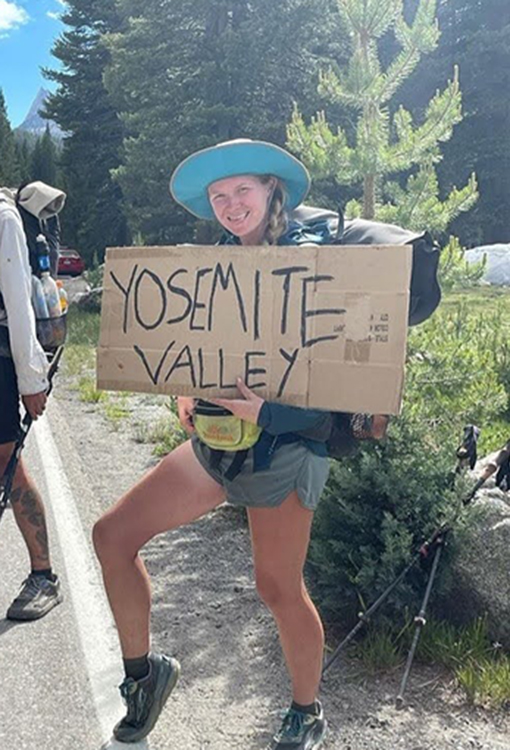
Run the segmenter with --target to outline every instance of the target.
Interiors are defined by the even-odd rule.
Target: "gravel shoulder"
[[[225,505],[198,522],[154,539],[143,551],[153,583],[153,647],[175,655],[181,662],[184,671],[179,685],[151,738],[151,747],[163,750],[179,747],[188,750],[224,750],[231,749],[263,750],[279,722],[279,711],[289,703],[289,687],[272,618],[259,601],[254,586],[249,539],[243,512]],[[322,697],[331,729],[325,748],[343,750],[429,750],[510,750],[510,718],[508,713],[469,708],[448,674],[440,669],[415,665],[410,679],[406,707],[398,713],[393,706],[402,671],[372,677],[365,675],[357,663],[350,660],[336,663],[323,686]],[[76,379],[60,373],[49,412],[50,422],[74,490],[87,536],[95,519],[155,462],[151,445],[136,441],[140,423],[149,425],[168,413],[161,398],[131,394],[122,401],[128,415],[114,422],[105,415],[104,405],[80,402]]]

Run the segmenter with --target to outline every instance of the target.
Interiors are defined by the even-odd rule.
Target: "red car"
[[[61,247],[59,252],[58,275],[66,275],[77,276],[82,274],[85,269],[85,264],[78,251],[69,248]]]

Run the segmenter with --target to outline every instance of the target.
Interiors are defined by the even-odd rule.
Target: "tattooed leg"
[[[41,497],[27,471],[21,458],[17,468],[10,499],[15,519],[26,544],[33,570],[43,570],[51,567],[49,555],[48,539],[44,508]],[[0,445],[0,464],[4,451],[9,457],[10,453],[5,445]]]

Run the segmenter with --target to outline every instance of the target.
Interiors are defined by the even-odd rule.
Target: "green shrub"
[[[403,417],[392,424],[388,439],[379,445],[363,446],[356,455],[348,460],[333,462],[329,481],[315,519],[314,533],[310,551],[312,579],[324,611],[347,625],[353,623],[359,610],[372,603],[409,562],[421,544],[452,511],[456,502],[456,495],[451,486],[452,459],[448,452],[434,442],[434,436],[424,425],[416,424]],[[394,591],[381,612],[401,624],[405,611],[410,608],[416,609],[423,591],[425,572],[416,565],[407,577]]]
[[[507,313],[508,299],[492,299],[490,294],[481,294],[477,297],[471,293],[461,296],[452,303],[447,300],[435,316],[424,324],[412,330],[409,337],[405,400],[405,411],[417,420],[424,421],[436,429],[450,443],[460,435],[464,424],[473,423],[483,428],[482,450],[493,443],[490,428],[496,421],[506,418],[510,396],[510,348],[507,342],[510,336],[510,320]]]
[[[94,259],[92,264],[90,268],[86,271],[84,275],[91,288],[98,288],[102,287],[103,283],[104,270],[105,266],[104,264],[99,264],[97,257],[97,255],[94,255]]]
[[[465,289],[478,285],[482,279],[486,268],[486,261],[485,256],[482,261],[470,264],[465,260],[464,251],[459,241],[456,237],[451,236],[448,243],[443,249],[441,254],[439,270],[439,277],[443,291],[450,291],[458,289]]]

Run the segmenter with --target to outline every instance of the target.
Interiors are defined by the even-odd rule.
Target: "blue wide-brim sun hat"
[[[170,182],[170,191],[175,200],[196,217],[204,219],[213,219],[214,215],[208,196],[208,187],[217,180],[240,175],[274,175],[284,183],[287,193],[286,210],[293,210],[306,198],[310,185],[310,176],[305,166],[296,158],[282,148],[268,142],[245,139],[238,139],[218,144],[199,151],[189,156],[175,169]]]

